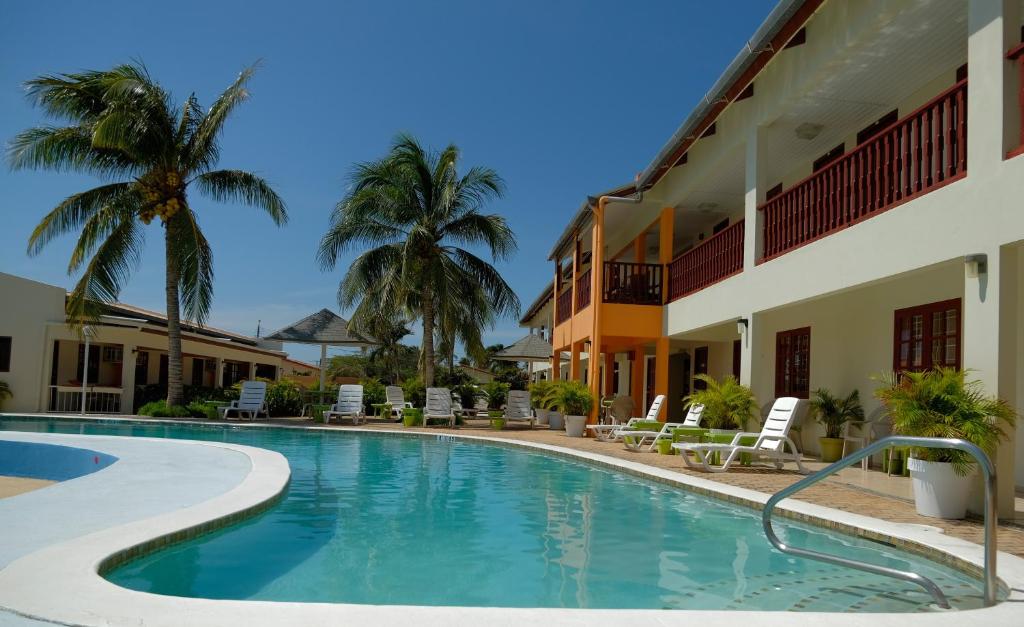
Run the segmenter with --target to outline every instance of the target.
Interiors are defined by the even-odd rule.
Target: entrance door
[[[135,385],[148,385],[148,371],[149,365],[148,361],[149,353],[141,350],[136,354],[135,375]]]
[[[708,373],[709,357],[709,347],[705,346],[696,348],[694,352],[694,376]],[[695,379],[693,386],[695,390],[701,391],[707,389],[707,383],[703,381]]]
[[[741,370],[742,348],[742,340],[738,339],[733,341],[733,356],[732,373],[735,379],[739,382]]]

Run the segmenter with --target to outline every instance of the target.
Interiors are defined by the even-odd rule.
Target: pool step
[[[881,581],[870,574],[852,571],[839,572],[829,569],[799,572],[783,572],[717,581],[691,589],[683,606],[687,609],[721,608],[723,599],[732,599],[725,602],[725,609],[735,610],[815,611],[822,612],[892,612],[935,611],[930,595],[916,586],[898,581]],[[954,608],[961,609],[980,607],[983,601],[979,589],[943,576],[937,576],[934,581],[940,586]]]

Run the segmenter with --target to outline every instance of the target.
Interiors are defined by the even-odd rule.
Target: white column
[[[756,127],[749,133],[746,144],[745,169],[745,189],[744,272],[753,269],[763,253],[763,226],[762,213],[756,209],[764,200],[766,188],[764,169],[760,167],[764,162],[765,141],[760,127]]]
[[[1008,246],[1004,251],[995,247],[977,254],[986,254],[985,266],[977,277],[967,276],[968,270],[965,263],[962,352],[963,367],[969,371],[969,379],[978,380],[982,383],[986,394],[997,396],[1017,407],[1017,370],[1019,358],[1016,352],[1020,322],[1018,318],[1018,280],[1017,249]],[[1014,512],[1015,429],[1007,430],[1008,440],[998,448],[995,461],[998,478],[998,490],[999,516],[1012,516]]]
[[[215,361],[215,375],[214,388],[221,388],[223,384],[223,378],[224,362],[222,358],[216,356]]]
[[[1019,0],[968,0],[968,141],[968,172],[971,177],[983,176],[1004,159],[1007,151],[1018,144],[1019,106],[1017,102],[1015,65],[1005,59],[1005,52],[1019,42],[1020,29]]]
[[[122,344],[122,361],[121,384],[122,389],[120,405],[120,413],[125,414],[131,414],[133,410],[135,379],[136,351],[136,346],[129,344]]]

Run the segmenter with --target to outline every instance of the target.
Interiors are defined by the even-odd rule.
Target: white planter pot
[[[548,422],[550,430],[560,430],[564,429],[564,424],[563,417],[558,411],[548,410]]]
[[[545,425],[549,424],[549,410],[538,408],[534,410],[535,412],[536,420],[537,424]]]
[[[570,437],[583,437],[587,418],[586,416],[576,416],[570,415],[565,417],[565,428],[566,434]]]
[[[972,483],[972,475],[961,477],[954,472],[952,464],[941,462],[932,462],[911,458],[906,462],[911,475],[916,508],[920,515],[945,519],[963,519],[966,514]]]

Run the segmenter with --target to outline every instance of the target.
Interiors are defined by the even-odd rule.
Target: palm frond
[[[178,266],[179,276],[179,291],[182,309],[186,317],[200,325],[204,324],[210,312],[213,295],[213,264],[212,251],[208,241],[202,233],[194,213],[189,207],[185,207],[168,223],[166,232],[167,242],[173,251]]]
[[[216,100],[198,123],[185,148],[183,161],[188,171],[202,171],[211,168],[219,160],[219,151],[218,138],[228,118],[235,109],[249,98],[247,84],[258,68],[258,62],[242,70],[236,79]]]
[[[242,170],[218,170],[201,174],[194,178],[194,183],[199,190],[219,202],[236,202],[262,209],[269,215],[276,225],[287,224],[288,217],[285,203],[263,178]]]
[[[131,174],[139,170],[130,157],[119,151],[99,148],[92,144],[92,131],[84,126],[57,127],[51,126],[42,126],[28,129],[18,134],[9,144],[7,156],[10,167],[15,170],[26,169],[45,169],[57,171],[73,171],[106,177],[116,173]]]
[[[67,315],[70,324],[78,326],[94,321],[103,313],[106,305],[116,301],[119,293],[133,270],[137,267],[140,260],[144,242],[142,231],[133,215],[122,215],[120,221],[110,229],[104,240],[97,248],[67,300]]]
[[[126,197],[135,195],[132,183],[115,183],[98,187],[70,196],[47,214],[30,235],[27,254],[36,255],[53,239],[81,228],[91,216],[105,207],[124,204]],[[73,263],[73,268],[78,265]]]

